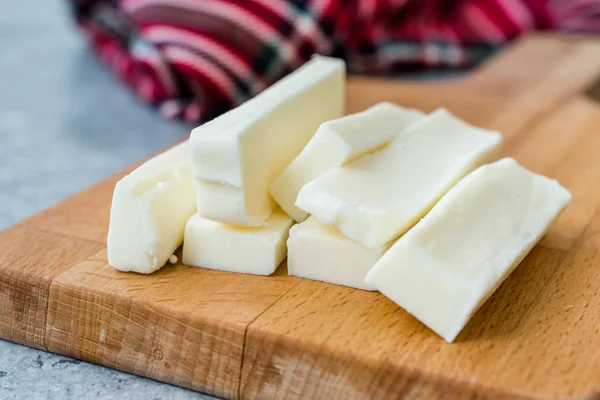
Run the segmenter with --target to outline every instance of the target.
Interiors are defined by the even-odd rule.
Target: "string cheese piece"
[[[376,290],[373,286],[365,283],[366,274],[389,247],[392,243],[373,249],[369,249],[352,241],[330,226],[321,222],[315,216],[311,216],[303,222],[292,227],[287,244],[288,248],[288,274],[292,275],[366,290]]]
[[[182,262],[186,265],[233,272],[266,275],[272,274],[286,257],[286,241],[288,237],[289,230],[293,223],[292,219],[279,209],[275,209],[265,225],[260,227],[242,227],[224,224],[206,219],[197,214],[193,215],[186,224],[183,249]]]
[[[185,142],[151,159],[123,178],[116,184],[112,201],[107,242],[108,262],[112,267],[124,271],[133,271],[146,274],[151,273],[161,268],[181,244],[183,240],[185,225],[190,216],[196,211],[196,189],[190,159],[189,143]]]
[[[220,207],[205,207],[217,203],[211,199],[198,203],[198,211],[203,217],[226,223],[247,226],[257,226],[263,224],[271,214],[274,204],[268,192],[269,185],[302,150],[316,132],[320,124],[328,120],[340,117],[343,113],[345,96],[345,65],[342,60],[315,55],[312,60],[259,95],[227,113],[193,130],[191,135],[192,157],[196,179],[207,181],[227,187],[237,188],[231,201],[222,201]],[[227,189],[219,190],[213,187],[220,197]]]
[[[367,275],[366,281],[424,323],[447,341],[452,342],[470,318],[514,269],[540,239],[559,212],[571,199],[570,193],[554,180],[529,172],[510,157],[482,167],[470,174],[449,191],[418,224],[396,242]]]
[[[388,147],[374,154],[365,156],[346,165],[332,170],[305,185],[300,191],[296,204],[300,208],[317,217],[322,221],[339,229],[342,233],[366,247],[376,248],[403,234],[428,212],[441,197],[464,176],[479,166],[496,158],[502,139],[499,133],[474,127],[453,116],[447,110],[441,109],[416,122],[394,139]]]
[[[405,109],[388,102],[382,102],[361,112],[323,123],[315,135],[304,149],[271,185],[269,191],[278,205],[299,223],[309,217],[307,212],[295,206],[296,199],[301,188],[307,183],[334,168],[342,165],[385,146],[396,136],[413,122],[423,117],[423,113],[416,110]]]

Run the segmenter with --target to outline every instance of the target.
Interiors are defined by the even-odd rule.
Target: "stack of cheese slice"
[[[286,242],[293,219],[276,207],[268,191],[269,185],[303,149],[322,123],[342,116],[345,102],[345,63],[338,59],[316,56],[312,60],[251,100],[194,130],[190,140],[148,161],[117,183],[113,194],[107,247],[109,264],[118,270],[151,273],[164,266],[167,261],[176,261],[173,253],[184,241],[183,261],[190,265],[248,273],[271,274],[286,257]]]
[[[321,125],[313,138],[303,150],[270,186],[270,193],[278,204],[297,222],[301,222],[308,217],[308,212],[296,206],[296,199],[301,189],[308,183],[333,169],[386,146],[411,124],[421,118],[424,114],[419,111],[402,108],[387,102],[382,102],[362,112],[326,122]]]
[[[186,226],[182,261],[188,265],[238,272],[267,275],[272,274],[286,257],[286,242],[293,220],[275,204],[268,190],[274,180],[306,146],[322,123],[342,116],[345,102],[345,65],[341,60],[324,57],[314,57],[310,62],[254,98],[235,109],[194,130],[190,138],[194,171],[196,180],[198,213],[191,218]]]
[[[570,201],[570,193],[553,180],[527,171],[511,158],[496,161],[502,141],[501,134],[467,124],[442,108],[428,115],[385,102],[343,118],[345,67],[341,60],[318,57],[250,101],[193,131],[189,143],[184,143],[152,159],[117,183],[113,198],[108,239],[109,264],[120,270],[151,273],[164,265],[183,241],[183,263],[191,266],[270,276],[287,256],[288,274],[368,290],[378,290],[407,310],[448,341],[453,341],[469,319],[539,240],[559,212]]]
[[[475,168],[495,158],[501,143],[501,135],[469,125],[441,109],[406,126],[391,142],[386,148],[337,168],[332,169],[307,183],[298,193],[296,205],[313,216],[292,231],[288,243],[289,251],[288,267],[291,274],[366,289],[377,289],[374,285],[365,283],[365,275],[395,240],[409,229],[458,181]],[[322,244],[325,240],[330,243],[326,250]]]

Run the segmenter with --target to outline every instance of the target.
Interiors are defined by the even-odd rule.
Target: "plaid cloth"
[[[509,41],[528,30],[561,29],[580,31],[600,31],[600,0],[238,0],[70,0],[74,14],[96,53],[141,99],[155,106],[163,116],[193,122],[209,119],[245,101],[304,63],[315,53],[346,59],[349,73],[368,74],[387,74],[415,68],[434,67],[471,67]]]

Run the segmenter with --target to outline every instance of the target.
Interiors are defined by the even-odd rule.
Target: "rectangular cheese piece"
[[[386,148],[374,154],[365,156],[342,167],[336,168],[305,185],[300,191],[296,204],[300,208],[318,217],[321,221],[336,227],[347,236],[366,247],[376,248],[403,234],[431,209],[436,202],[457,182],[472,170],[496,157],[502,138],[499,133],[474,127],[453,116],[445,110],[441,109],[415,123],[403,132]]]
[[[228,204],[222,209],[212,207],[206,208],[202,202],[198,204],[199,213],[206,218],[237,225],[256,226],[263,224],[275,206],[268,192],[269,185],[302,150],[313,136],[321,123],[341,116],[344,110],[345,92],[345,63],[338,59],[316,56],[312,60],[296,71],[281,80],[254,98],[225,114],[193,130],[191,137],[193,163],[196,179],[239,188],[239,203],[235,212],[231,213]]]
[[[226,271],[263,275],[271,275],[286,257],[286,241],[288,237],[289,230],[293,223],[292,219],[279,209],[275,209],[265,225],[260,227],[242,227],[224,224],[206,219],[197,214],[191,217],[186,225],[183,249],[183,264],[193,266]]]
[[[402,131],[412,123],[424,116],[423,112],[403,108],[387,102],[382,102],[361,112],[323,123],[315,135],[304,149],[271,185],[269,190],[274,199],[291,217],[300,222],[308,217],[308,213],[295,206],[296,199],[300,190],[305,184],[330,170],[383,147]]]
[[[252,226],[249,222],[240,224],[240,221],[247,221],[244,194],[244,189],[233,186],[216,183],[208,181],[197,180],[197,196],[198,208],[202,210],[202,215],[215,216],[221,216],[220,222],[225,220],[234,225],[243,226]],[[260,223],[256,222],[257,225],[264,225],[264,221]]]
[[[307,220],[292,227],[288,241],[288,274],[292,275],[366,290],[376,290],[373,286],[365,283],[366,274],[389,247],[392,243],[373,249],[369,249],[352,241],[337,230],[321,222],[311,215]]]
[[[397,241],[368,274],[366,281],[424,323],[447,341],[452,342],[471,317],[520,262],[540,239],[559,212],[571,199],[570,193],[554,180],[529,172],[510,157],[480,168],[470,174],[449,191],[417,225]]]
[[[107,243],[108,262],[112,267],[124,271],[133,271],[141,273],[151,273],[162,267],[173,253],[182,244],[186,222],[196,210],[196,187],[193,175],[188,141],[186,141],[146,162],[117,183],[113,194]]]

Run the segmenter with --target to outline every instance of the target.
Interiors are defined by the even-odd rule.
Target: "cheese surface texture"
[[[330,170],[383,147],[413,122],[425,115],[420,111],[402,108],[391,103],[383,102],[371,107],[364,111],[321,124],[317,132],[303,150],[270,186],[270,193],[281,208],[297,221],[301,222],[308,217],[308,213],[295,205],[296,199],[300,190],[305,184]]]
[[[191,135],[192,161],[196,178],[229,187],[239,188],[237,200],[241,211],[230,215],[227,206],[223,210],[207,209],[201,201],[198,205],[198,210],[201,215],[218,221],[247,226],[257,226],[264,223],[272,211],[274,204],[268,192],[269,185],[303,149],[323,122],[340,117],[343,113],[345,97],[345,65],[342,60],[326,57],[316,56],[301,68],[281,80],[254,98],[225,114],[193,130]]]
[[[394,139],[387,148],[332,170],[305,185],[299,193],[296,204],[300,208],[317,217],[322,221],[337,228],[347,236],[366,247],[376,248],[403,234],[431,209],[436,202],[457,182],[472,170],[496,157],[503,137],[498,133],[474,127],[453,116],[444,109],[440,109],[413,124]]]
[[[196,187],[193,176],[188,142],[184,142],[151,159],[123,178],[116,184],[112,201],[107,242],[108,262],[112,267],[124,271],[133,271],[141,273],[151,273],[162,267],[182,242],[186,222],[196,210]]]
[[[265,225],[260,227],[242,227],[225,224],[206,219],[197,214],[193,215],[186,224],[183,249],[182,262],[186,265],[233,272],[266,275],[272,274],[286,257],[286,241],[288,237],[289,230],[293,223],[292,219],[279,209],[275,209]]]
[[[447,341],[452,342],[470,318],[527,254],[543,235],[559,212],[571,199],[570,193],[555,181],[528,171],[510,157],[476,169],[449,191],[417,225],[398,240],[367,275],[366,281],[424,323]]]
[[[216,183],[208,181],[196,180],[198,208],[202,210],[202,216],[208,219],[216,220],[220,222],[243,226],[261,226],[266,222],[260,222],[268,219],[272,211],[271,209],[273,200],[268,198],[269,207],[258,206],[252,202],[248,203],[244,194],[244,189],[233,186]],[[255,212],[252,214],[258,218],[254,220],[248,220],[247,216],[249,212]]]
[[[373,249],[369,249],[352,241],[337,230],[321,222],[315,216],[311,216],[303,222],[292,227],[287,244],[288,248],[288,274],[296,276],[316,280],[367,290],[376,290],[373,286],[365,283],[366,274],[389,247],[392,243]]]

